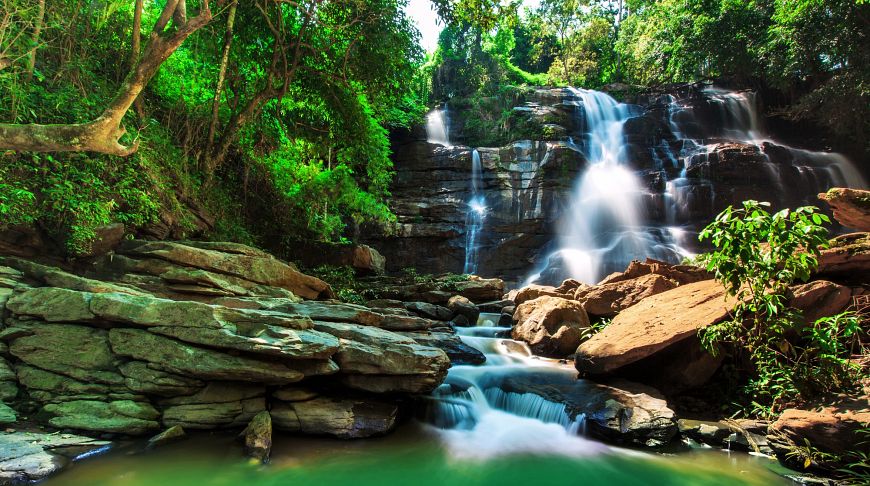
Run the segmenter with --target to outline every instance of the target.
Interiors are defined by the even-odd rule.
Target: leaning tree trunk
[[[138,149],[138,141],[127,147],[119,142],[126,131],[122,124],[123,118],[134,102],[165,60],[193,33],[207,24],[212,16],[208,1],[204,1],[199,16],[178,24],[178,18],[186,18],[186,12],[176,12],[184,7],[183,0],[168,0],[152,31],[147,47],[128,74],[110,104],[97,119],[87,123],[46,125],[32,124],[0,124],[0,150],[44,152],[69,151],[89,151],[122,156],[130,155]],[[164,30],[172,18],[176,29],[164,36]]]
[[[213,145],[219,117],[220,99],[221,98],[225,81],[229,55],[233,37],[234,23],[237,7],[237,0],[233,0],[229,8],[221,60],[218,79],[213,99],[211,119],[207,138],[209,145]]]

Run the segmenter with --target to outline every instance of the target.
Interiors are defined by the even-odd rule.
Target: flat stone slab
[[[69,434],[28,432],[16,432],[14,433],[0,433],[0,482],[19,482],[40,480],[59,471],[76,458],[96,451],[107,450],[111,446],[111,442],[94,439],[87,437]]]

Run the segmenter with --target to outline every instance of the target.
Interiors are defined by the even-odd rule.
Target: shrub
[[[803,207],[792,210],[786,209],[771,215],[765,208],[770,204],[746,200],[740,209],[729,207],[701,232],[700,240],[711,240],[716,249],[701,257],[707,268],[739,302],[730,319],[701,331],[701,339],[707,349],[715,353],[720,345],[728,345],[738,353],[746,353],[754,368],[754,376],[745,388],[756,413],[771,415],[789,402],[846,389],[856,384],[862,370],[849,359],[859,346],[860,322],[858,316],[849,313],[823,318],[809,326],[804,323],[799,311],[789,308],[786,293],[789,285],[796,281],[807,281],[817,265],[817,259],[827,240],[827,230],[822,226],[830,220],[813,207]]]

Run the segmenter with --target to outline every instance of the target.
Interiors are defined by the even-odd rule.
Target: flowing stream
[[[614,448],[584,437],[584,416],[569,418],[564,406],[531,394],[502,389],[506,380],[518,377],[532,378],[543,383],[573,380],[575,373],[566,365],[550,360],[533,358],[523,344],[502,337],[509,329],[494,326],[498,316],[484,314],[476,327],[461,330],[462,340],[487,354],[487,363],[480,366],[453,366],[444,385],[435,391],[422,411],[423,423],[412,421],[387,437],[353,441],[275,435],[271,464],[264,466],[251,465],[241,458],[241,447],[231,434],[204,434],[145,453],[138,447],[122,448],[106,455],[85,460],[61,474],[44,482],[48,486],[218,486],[240,484],[255,486],[322,486],[445,485],[512,486],[581,484],[591,486],[630,485],[634,484],[719,486],[790,484],[775,472],[782,470],[773,459],[700,448],[664,455]]]

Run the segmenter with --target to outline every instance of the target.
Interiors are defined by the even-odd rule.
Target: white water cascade
[[[539,383],[552,383],[576,380],[576,370],[555,361],[532,357],[526,344],[495,336],[509,332],[509,328],[491,326],[491,321],[481,319],[479,327],[458,329],[462,341],[486,354],[487,360],[483,366],[457,365],[450,368],[445,383],[433,392],[432,401],[424,420],[435,427],[451,455],[459,460],[484,459],[513,454],[554,454],[578,457],[608,452],[610,448],[600,443],[584,438],[585,415],[581,414],[571,417],[564,404],[552,402],[534,393],[512,391],[505,388],[511,378],[521,377],[530,378]]]
[[[429,143],[438,144],[448,147],[452,146],[449,139],[449,122],[450,124],[449,112],[446,106],[434,109],[427,114],[426,119],[426,130],[427,140]]]
[[[561,266],[560,278],[572,277],[587,283],[595,283],[610,272],[623,270],[631,260],[648,257],[673,260],[686,253],[675,244],[672,232],[665,228],[652,228],[645,223],[642,205],[646,192],[636,174],[625,165],[623,126],[632,115],[630,107],[601,92],[571,88],[572,93],[579,101],[586,133],[584,142],[575,148],[583,152],[588,162],[587,167],[574,189],[569,207],[562,216],[559,226],[559,249],[547,259],[545,267]],[[540,275],[540,271],[528,281],[533,283]]]
[[[479,152],[475,148],[472,152],[471,196],[467,202],[468,208],[466,215],[466,232],[465,259],[463,273],[468,274],[476,274],[478,269],[479,255],[479,239],[486,215],[487,209],[485,196],[483,192],[483,185],[482,174],[483,170]]]

